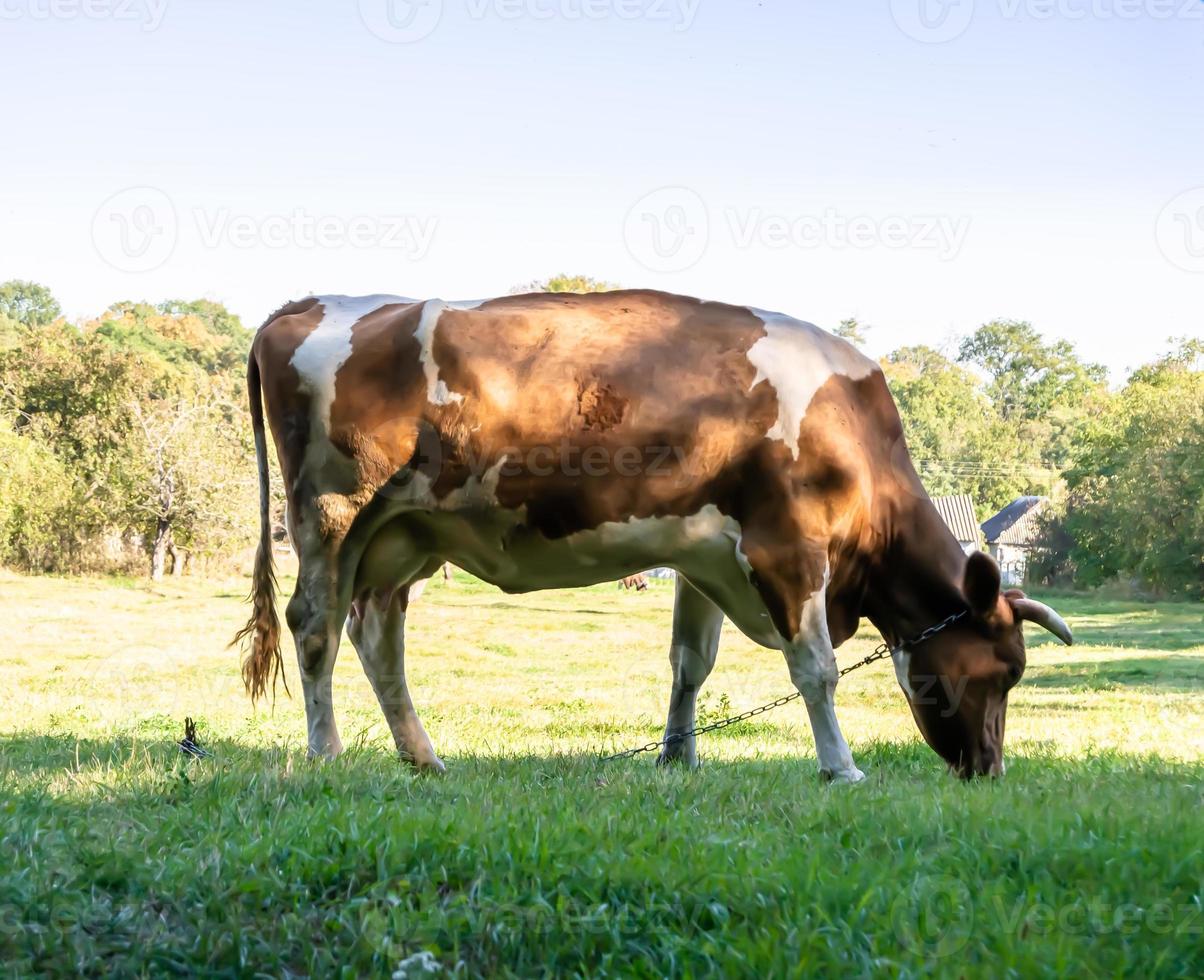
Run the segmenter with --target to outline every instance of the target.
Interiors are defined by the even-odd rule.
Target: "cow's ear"
[[[975,552],[970,555],[965,568],[963,583],[963,591],[972,612],[977,616],[984,617],[995,611],[1000,593],[1001,581],[998,565],[989,555],[983,552]]]

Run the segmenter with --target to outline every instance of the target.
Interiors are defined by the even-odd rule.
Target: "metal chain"
[[[633,757],[639,754],[655,750],[684,739],[725,728],[801,698],[801,692],[795,692],[763,705],[707,725],[698,726],[687,732],[676,733],[658,741],[649,742],[641,746],[603,757],[599,761],[606,762]],[[960,611],[929,627],[910,640],[902,643],[893,649],[885,642],[878,645],[873,652],[861,660],[839,670],[839,678],[859,668],[890,656],[897,650],[917,646],[938,633],[965,615],[965,611]]]

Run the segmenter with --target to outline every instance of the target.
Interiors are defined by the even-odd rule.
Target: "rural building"
[[[1037,517],[1048,503],[1048,498],[1040,496],[1021,496],[1014,500],[980,526],[986,540],[988,553],[998,562],[1004,585],[1018,585],[1023,583],[1030,549],[1034,546],[1039,529]]]
[[[968,494],[933,497],[933,503],[944,522],[954,535],[965,553],[981,550],[982,545],[982,537],[975,513],[972,497]]]

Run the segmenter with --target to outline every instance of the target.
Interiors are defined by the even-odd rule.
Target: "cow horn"
[[[1073,645],[1073,635],[1065,620],[1056,612],[1046,604],[1027,598],[1018,598],[1011,601],[1018,619],[1029,621],[1039,625],[1059,638],[1065,645]]]

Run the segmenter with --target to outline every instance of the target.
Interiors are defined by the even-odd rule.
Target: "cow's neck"
[[[961,582],[966,560],[965,554],[929,499],[925,495],[914,498],[891,514],[891,526],[881,529],[887,544],[880,563],[871,577],[863,611],[892,646],[914,636],[948,616],[965,608]]]

